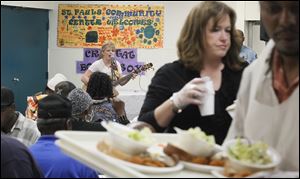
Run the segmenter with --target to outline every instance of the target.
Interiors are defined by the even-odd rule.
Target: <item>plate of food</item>
[[[112,157],[119,159],[121,163],[130,167],[134,168],[139,171],[146,173],[165,173],[178,171],[182,169],[183,165],[166,154],[164,152],[164,145],[158,143],[154,137],[150,129],[144,128],[140,130],[136,130],[120,124],[119,123],[109,122],[103,121],[101,124],[106,128],[110,136],[110,140],[101,140],[97,145],[97,149],[101,152]]]
[[[148,128],[144,128],[140,130],[133,129],[121,124],[109,121],[102,121],[101,123],[104,128],[106,128],[110,136],[111,142],[112,147],[120,150],[124,152],[125,153],[133,155],[139,154],[146,151],[151,145],[155,144],[155,140],[150,129]]]
[[[144,152],[140,154],[136,155],[131,155],[127,154],[122,151],[115,148],[114,149],[110,143],[109,145],[109,141],[101,141],[97,144],[97,148],[100,153],[98,154],[105,158],[108,160],[114,160],[120,164],[121,165],[125,165],[132,168],[136,170],[144,173],[161,174],[175,172],[179,171],[183,169],[183,164],[180,163],[175,161],[170,157],[163,153],[163,146],[161,145],[155,145],[150,147]]]
[[[183,165],[163,152],[164,145],[160,144],[156,140],[156,139],[152,133],[149,129],[145,128],[139,131],[117,123],[111,122],[102,122],[101,124],[108,130],[106,138],[100,138],[95,142],[93,144],[93,149],[91,150],[95,156],[107,161],[111,161],[118,165],[127,166],[136,170],[137,171],[145,173],[155,173],[159,174],[170,173],[182,170],[183,169]],[[67,138],[60,137],[64,140]],[[59,136],[59,133],[56,135]]]
[[[177,127],[174,127],[174,130],[177,132],[178,138],[177,146],[190,154],[196,156],[208,157],[213,155],[214,154],[218,151],[220,151],[220,148],[217,148],[215,144],[215,140],[213,135],[208,135],[203,132],[200,128],[201,127],[190,128],[187,130],[183,130]]]
[[[199,172],[209,173],[213,170],[222,170],[225,162],[225,158],[222,152],[222,147],[216,144],[213,136],[206,135],[199,127],[191,128],[187,130],[183,130],[175,127],[179,140],[176,142],[170,142],[164,149],[165,153],[174,158],[177,158],[184,166],[187,169]]]
[[[239,138],[225,142],[224,146],[226,155],[228,158],[228,162],[226,162],[223,173],[227,176],[231,177],[237,173],[239,177],[241,172],[244,177],[254,175],[257,173],[271,172],[275,170],[280,163],[281,159],[280,155],[271,147],[267,144],[261,141],[251,141],[247,139],[241,139]]]
[[[165,153],[168,155],[178,159],[183,164],[186,169],[198,172],[209,173],[213,170],[223,170],[224,162],[225,164],[225,159],[222,153],[222,152],[216,154],[210,157],[194,156],[183,150],[177,146],[169,143],[164,149]]]

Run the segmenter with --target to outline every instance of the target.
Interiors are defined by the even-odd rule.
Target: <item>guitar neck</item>
[[[133,76],[133,72],[117,80],[112,82],[112,84],[114,87],[125,81],[126,81],[130,80]]]
[[[138,74],[143,71],[145,71],[153,66],[152,63],[151,63],[144,65],[140,68],[136,69],[132,72],[125,76],[117,80],[112,82],[113,87],[114,87],[120,84],[124,85],[125,84],[135,75],[133,74]]]

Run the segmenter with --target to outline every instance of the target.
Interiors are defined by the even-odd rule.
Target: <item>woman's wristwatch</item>
[[[174,94],[169,98],[172,104],[172,111],[176,114],[183,112],[182,111],[182,109],[177,106],[174,101]]]

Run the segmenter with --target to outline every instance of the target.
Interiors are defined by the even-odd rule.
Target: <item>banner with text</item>
[[[140,68],[143,64],[144,66],[144,62],[138,62],[137,57],[137,49],[133,48],[129,48],[127,49],[116,49],[116,56],[115,54],[116,59],[121,65],[122,70],[122,74],[125,75],[132,72],[134,70]],[[83,73],[88,69],[90,65],[98,59],[99,59],[101,53],[101,49],[93,48],[87,48],[83,50],[84,55],[83,53],[84,58],[83,61],[76,61],[76,73]],[[142,76],[145,73],[141,73]]]
[[[163,48],[164,17],[164,6],[160,5],[72,5],[60,4],[58,7],[58,30],[57,45],[60,47],[72,47],[95,48],[100,48],[105,41],[109,40],[115,43],[117,48]]]

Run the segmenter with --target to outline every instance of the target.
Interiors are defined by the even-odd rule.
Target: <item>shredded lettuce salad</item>
[[[268,164],[272,162],[271,158],[267,153],[268,146],[266,143],[260,142],[261,141],[251,144],[247,144],[243,143],[240,139],[237,139],[237,141],[234,145],[229,147],[228,154],[232,157],[236,159],[247,163],[254,164],[262,164],[260,165]]]
[[[196,128],[189,128],[187,131],[189,134],[198,139],[203,140],[212,145],[215,145],[215,139],[213,135],[207,135],[198,127],[194,127]]]
[[[141,142],[145,144],[151,144],[155,141],[154,140],[151,135],[152,133],[150,129],[148,128],[143,128],[143,129],[139,131],[140,130],[134,130],[128,133],[127,135],[129,138],[139,142]]]

